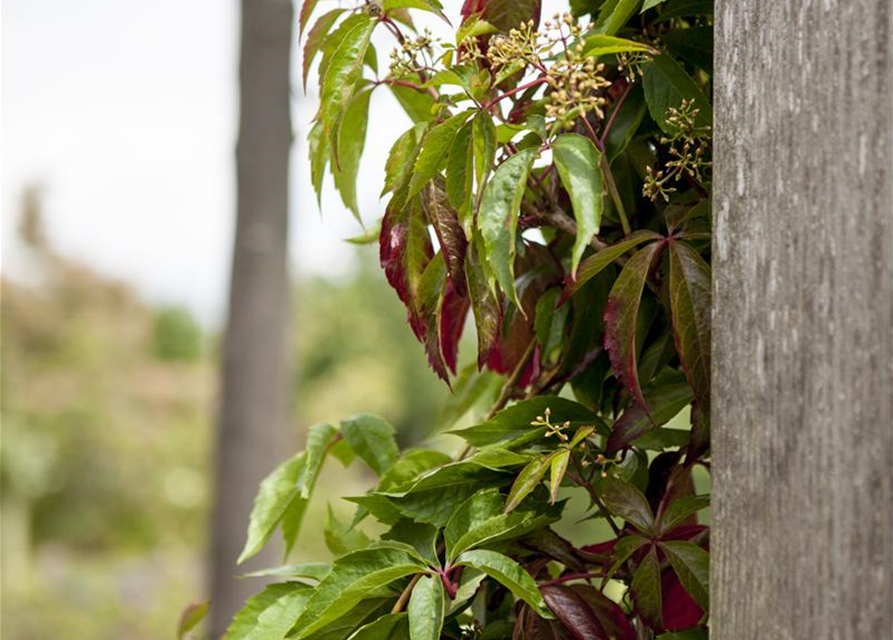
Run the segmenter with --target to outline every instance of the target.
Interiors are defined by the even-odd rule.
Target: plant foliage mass
[[[393,143],[382,180],[386,204],[377,239],[383,273],[406,308],[407,319],[433,370],[453,389],[452,415],[488,403],[485,419],[453,433],[466,442],[458,456],[421,448],[399,451],[390,424],[370,414],[310,429],[306,447],[266,478],[256,499],[242,560],[256,553],[278,529],[292,550],[320,468],[328,455],[345,464],[365,464],[379,479],[368,494],[347,498],[357,506],[351,523],[330,519],[323,533],[336,558],[332,563],[285,565],[267,572],[283,579],[248,601],[229,629],[230,640],[327,639],[413,640],[460,639],[694,640],[707,637],[709,532],[697,519],[710,497],[695,493],[693,470],[710,467],[710,239],[712,3],[689,0],[577,0],[570,14],[541,19],[539,0],[466,0],[452,42],[439,42],[413,25],[421,11],[446,19],[438,0],[389,0],[324,11],[324,2],[305,0],[300,23],[305,49],[305,72],[318,60],[321,103],[310,138],[313,181],[318,191],[328,170],[346,206],[357,213],[356,181],[373,91],[391,91],[413,122]],[[589,503],[586,519],[603,519],[614,535],[578,547],[552,530],[575,491]],[[457,348],[470,316],[477,338],[476,362],[460,370]],[[390,32],[396,47],[385,64],[372,45],[372,34]],[[373,518],[386,533],[372,541],[356,526]],[[690,429],[664,426],[690,406]]]

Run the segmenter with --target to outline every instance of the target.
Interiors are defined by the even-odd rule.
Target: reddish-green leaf
[[[629,559],[633,554],[650,541],[644,537],[639,535],[632,535],[620,538],[613,547],[614,561],[603,579],[603,583],[609,581],[613,576]]]
[[[197,626],[205,617],[209,609],[210,601],[203,601],[203,602],[191,604],[182,611],[178,624],[177,633],[177,640],[184,640],[187,634]]]
[[[425,269],[433,256],[433,251],[420,204],[414,201],[402,207],[396,205],[392,200],[383,219],[380,240],[380,262],[388,281],[409,310],[410,321],[414,322],[413,305],[418,296],[418,289]]]
[[[550,585],[546,584],[539,588],[548,607],[577,640],[610,640],[594,611],[583,596],[569,586],[558,584]]]
[[[658,630],[663,627],[662,616],[662,595],[660,566],[656,550],[653,546],[642,560],[634,574],[630,589],[635,610],[652,629]]]
[[[457,366],[458,346],[466,321],[471,302],[470,298],[466,295],[460,295],[456,290],[451,280],[448,280],[444,288],[443,294],[438,313],[440,326],[440,342],[443,359],[447,366],[455,375]]]
[[[422,202],[429,221],[432,225],[439,241],[441,250],[445,258],[448,275],[456,291],[460,296],[464,295],[466,288],[466,281],[464,271],[465,256],[468,244],[464,232],[459,223],[458,217],[456,212],[447,200],[443,179],[439,177],[428,182],[422,192]]]
[[[465,19],[474,14],[478,14],[486,21],[501,31],[506,32],[518,27],[523,23],[533,20],[535,29],[539,24],[541,9],[541,0],[466,0],[462,10],[462,15]]]
[[[647,241],[657,240],[661,238],[659,234],[646,230],[641,230],[633,233],[623,240],[609,247],[603,249],[583,260],[580,264],[575,279],[569,275],[565,282],[565,297],[574,293],[590,280],[619,258],[626,252]]]
[[[659,375],[651,384],[645,386],[643,393],[648,407],[648,411],[639,403],[631,403],[615,422],[610,436],[606,444],[606,452],[613,453],[626,446],[638,438],[658,428],[672,419],[690,403],[692,396],[689,385],[677,370],[671,373]]]
[[[645,282],[662,248],[662,243],[655,242],[640,250],[628,261],[614,285],[609,296],[605,313],[606,334],[605,345],[608,350],[615,376],[624,383],[636,400],[648,410],[637,377],[637,355],[636,334],[638,313]]]
[[[593,587],[587,584],[575,584],[571,588],[581,595],[594,612],[610,640],[638,640],[636,632],[622,608]]]
[[[620,479],[608,476],[596,483],[596,490],[600,498],[611,513],[627,521],[644,533],[650,533],[653,528],[654,515],[645,496],[633,485]]]
[[[486,364],[497,345],[503,316],[500,300],[492,291],[488,285],[480,259],[474,244],[469,246],[466,258],[466,264],[465,271],[477,334],[478,352],[477,364],[479,371]]]
[[[660,533],[668,533],[681,524],[688,520],[689,517],[710,506],[710,499],[709,495],[693,496],[683,495],[673,500],[660,516]]]
[[[694,394],[696,419],[693,437],[693,448],[698,453],[707,446],[709,439],[710,383],[711,359],[710,355],[711,291],[711,275],[709,267],[693,248],[683,243],[672,240],[669,244],[670,268],[670,302],[677,349],[685,372]]]
[[[302,37],[303,33],[316,6],[319,0],[304,0],[301,7],[299,18],[299,38]]]
[[[333,9],[322,16],[316,21],[308,34],[307,40],[305,43],[302,63],[303,67],[302,81],[305,92],[311,66],[315,58],[320,51],[326,38],[337,19],[344,11],[344,9]],[[314,4],[316,0],[306,0],[305,5]]]

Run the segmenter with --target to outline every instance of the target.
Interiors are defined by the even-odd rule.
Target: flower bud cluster
[[[583,45],[580,43],[569,48],[565,56],[556,61],[547,71],[547,81],[551,89],[548,96],[549,101],[546,107],[546,117],[555,119],[560,127],[568,128],[577,117],[585,117],[592,112],[600,119],[604,118],[603,108],[606,102],[600,91],[611,85],[603,76],[604,64],[598,63],[592,58],[583,56]]]
[[[697,125],[697,116],[700,110],[694,107],[694,101],[683,100],[679,108],[670,108],[666,122],[670,132],[661,139],[661,143],[668,146],[668,152],[671,157],[663,169],[657,170],[647,166],[643,194],[654,201],[668,201],[670,194],[678,190],[671,185],[687,177],[696,183],[702,185],[709,181],[712,162],[710,157],[711,127]]]
[[[390,71],[392,75],[398,76],[417,73],[418,71],[430,68],[430,62],[433,58],[436,41],[427,28],[414,39],[405,39],[398,48],[394,49],[390,55]]]

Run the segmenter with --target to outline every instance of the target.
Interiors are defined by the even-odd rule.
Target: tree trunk
[[[713,640],[879,640],[893,637],[893,185],[891,11],[890,0],[730,0],[717,3],[716,29],[713,440],[712,633]]]
[[[216,494],[211,533],[211,634],[215,639],[225,631],[233,614],[258,587],[249,580],[237,580],[235,561],[244,543],[249,514],[259,482],[289,452],[289,367],[288,328],[290,316],[287,245],[288,227],[288,165],[292,134],[289,109],[290,56],[293,9],[290,0],[242,0],[239,140],[236,154],[238,199],[228,322],[224,343],[222,391],[216,464]],[[261,553],[248,567],[274,563],[282,559],[268,553]]]

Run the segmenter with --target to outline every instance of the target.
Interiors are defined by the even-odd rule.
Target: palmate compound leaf
[[[638,350],[636,340],[638,314],[646,280],[658,257],[663,246],[663,242],[655,242],[641,249],[627,262],[616,281],[609,295],[604,317],[606,326],[605,343],[615,375],[626,387],[638,403],[648,410],[638,379],[637,370],[637,362]]]
[[[640,403],[631,403],[615,422],[605,447],[608,454],[613,453],[646,435],[653,432],[676,416],[691,402],[692,396],[691,389],[684,376],[677,371],[667,371],[660,375],[643,389],[643,395],[649,408],[647,412]]]
[[[408,197],[412,197],[420,192],[443,168],[455,138],[458,132],[470,115],[470,111],[463,111],[450,117],[445,121],[430,128],[425,134],[409,180]]]
[[[577,231],[571,256],[571,278],[575,276],[582,256],[593,237],[598,233],[604,206],[605,189],[600,167],[601,153],[589,138],[575,133],[569,133],[558,136],[551,146],[553,153],[553,159],[562,183],[571,200]]]
[[[373,547],[348,554],[336,560],[331,573],[319,583],[306,603],[304,610],[294,623],[293,631],[295,640],[300,640],[323,628],[349,611],[372,592],[376,592],[403,577],[426,570],[426,566],[415,555],[404,550],[387,547]]]
[[[519,564],[507,556],[494,551],[479,549],[463,552],[456,560],[455,565],[460,566],[469,566],[482,571],[508,589],[518,598],[526,603],[542,617],[551,618],[552,614],[546,606],[534,580]]]
[[[647,241],[653,241],[661,239],[660,235],[654,232],[646,230],[640,230],[632,233],[628,237],[585,258],[580,264],[575,279],[568,276],[565,282],[565,297],[577,292],[584,285],[628,251]]]
[[[409,625],[410,636],[411,640],[440,640],[443,625],[445,609],[445,596],[442,582],[439,576],[433,575],[427,575],[419,579],[412,591],[408,607]]]
[[[711,309],[712,301],[710,268],[695,250],[681,242],[671,241],[669,245],[670,269],[670,306],[677,351],[687,378],[694,394],[692,451],[696,456],[708,446],[709,438],[711,347]]]
[[[503,292],[519,309],[521,305],[516,290],[514,268],[518,219],[527,180],[534,160],[539,153],[538,149],[530,148],[519,152],[500,165],[486,186],[481,203],[478,222],[483,241],[484,253],[483,257]]]

